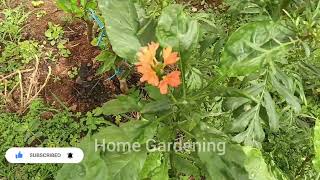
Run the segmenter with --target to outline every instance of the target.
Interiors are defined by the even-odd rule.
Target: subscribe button
[[[33,163],[31,164],[38,163],[79,163],[83,160],[84,156],[84,155],[83,151],[79,148],[10,148],[6,153],[5,157],[9,163]]]

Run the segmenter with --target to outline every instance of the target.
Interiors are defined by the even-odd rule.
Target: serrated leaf
[[[174,163],[176,170],[180,173],[182,173],[186,175],[195,177],[196,179],[200,178],[200,174],[199,169],[195,166],[194,162],[188,160],[183,158],[178,155],[175,155],[173,161],[174,159]]]
[[[140,179],[143,179],[150,178],[150,176],[160,168],[162,161],[161,163],[162,154],[159,152],[152,152],[154,153],[149,153],[146,160],[143,168],[141,172],[140,173]]]
[[[193,67],[192,67],[190,71],[188,72],[187,77],[188,77],[187,86],[190,90],[196,90],[201,88],[202,84],[202,80],[201,76],[202,74],[200,70]]]
[[[236,77],[234,76],[247,75],[259,71],[268,60],[276,58],[279,59],[279,54],[285,54],[282,52],[286,52],[286,46],[292,43],[283,44],[279,44],[280,40],[275,41],[275,39],[282,37],[284,33],[281,29],[281,26],[277,24],[270,21],[260,21],[246,24],[231,35],[224,48],[221,59],[221,64],[222,72],[227,76]]]
[[[289,91],[286,87],[281,84],[275,76],[271,76],[270,75],[272,84],[278,93],[283,97],[284,97],[288,104],[293,108],[295,112],[300,112],[301,108],[301,106],[298,98],[294,96],[294,94]]]
[[[162,154],[161,152],[152,152],[150,153],[149,153],[146,161],[142,170],[140,174],[140,179],[144,179],[161,180],[167,180],[169,179],[168,170],[168,158],[166,154]]]
[[[260,110],[260,106],[256,104],[256,106],[252,108],[248,111],[243,113],[238,117],[240,118],[235,119],[233,123],[233,130],[240,133],[233,137],[233,140],[238,143],[243,143],[246,145],[254,147],[261,148],[261,142],[264,140],[265,134],[262,127],[262,121],[259,115]]]
[[[127,153],[129,152],[122,153],[118,153],[114,152],[106,153],[105,158],[105,162],[108,169],[105,179],[108,180],[123,180],[127,179],[134,180],[139,180],[139,172],[142,170],[147,154],[146,150],[142,150],[140,151]]]
[[[244,165],[245,159],[245,155],[240,145],[231,144],[226,141],[223,133],[219,132],[205,123],[199,123],[198,127],[193,130],[192,132],[196,138],[197,143],[202,147],[200,151],[199,147],[197,153],[199,159],[202,164],[202,170],[205,174],[207,180],[213,180],[220,179],[218,180],[241,179],[248,179],[248,174],[245,169]],[[215,144],[215,148],[203,148],[202,144],[208,145],[208,142]]]
[[[264,94],[264,105],[266,109],[268,116],[270,129],[273,131],[278,131],[279,127],[279,118],[277,113],[276,110],[275,104],[269,92],[267,91],[265,91]]]
[[[232,131],[239,132],[240,132],[244,131],[255,116],[257,116],[257,114],[256,114],[259,109],[258,108],[260,107],[256,106],[247,111],[242,113],[239,117],[234,120],[232,126]]]

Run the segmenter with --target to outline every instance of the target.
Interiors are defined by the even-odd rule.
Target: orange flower
[[[139,62],[135,65],[137,66],[137,71],[143,75],[140,79],[141,82],[146,82],[160,89],[161,94],[167,94],[168,92],[168,88],[169,86],[173,87],[177,87],[181,84],[180,77],[180,71],[174,71],[165,76],[164,75],[162,79],[159,83],[159,79],[158,74],[162,74],[164,72],[164,68],[168,65],[170,65],[174,64],[179,60],[178,53],[176,52],[172,52],[172,47],[164,48],[162,54],[164,62],[163,63],[159,63],[156,58],[156,54],[158,47],[159,49],[159,45],[158,43],[150,42],[147,47],[143,47],[138,54],[138,58]]]
[[[174,64],[179,60],[178,53],[176,52],[172,53],[172,48],[170,47],[166,48],[163,51],[164,66],[165,65],[169,65]]]
[[[178,87],[181,84],[180,75],[181,74],[180,71],[174,71],[168,74],[168,75],[163,77],[163,78],[160,82],[158,87],[159,87],[161,94],[167,94],[168,92],[168,86],[174,87]]]
[[[142,74],[142,77],[140,79],[141,82],[145,82],[146,81],[150,84],[154,86],[158,86],[159,83],[159,79],[155,71],[152,69],[150,65],[149,66],[147,65],[142,65],[137,67],[137,71]]]
[[[138,54],[139,63],[136,64],[139,65],[145,65],[143,64],[148,65],[146,64],[153,66],[155,65],[154,61],[157,49],[159,48],[159,44],[158,43],[151,42],[149,45],[148,43],[148,47],[143,47],[139,53]]]

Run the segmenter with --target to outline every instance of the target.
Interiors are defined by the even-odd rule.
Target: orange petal
[[[152,43],[148,44],[149,51],[150,51],[153,57],[155,57],[157,49],[159,48],[159,43],[150,42]]]
[[[154,66],[154,60],[156,53],[157,49],[159,48],[159,44],[157,43],[152,42],[146,47],[142,47],[138,53],[137,54],[139,62],[136,64],[139,65],[148,64],[152,66]]]
[[[154,86],[158,86],[159,82],[159,79],[156,73],[151,67],[150,65],[140,65],[142,66],[137,66],[137,71],[142,74],[142,77],[140,79],[141,82],[145,82],[146,81],[150,84]]]
[[[178,87],[181,83],[180,77],[181,73],[180,71],[174,71],[170,73],[165,77],[168,84],[169,85],[173,87]]]
[[[168,85],[166,81],[165,80],[161,80],[163,81],[160,81],[159,86],[158,86],[160,90],[160,93],[163,94],[167,94],[168,92]]]
[[[177,52],[173,52],[172,54],[172,48],[170,47],[163,49],[163,54],[164,64],[167,65],[175,64],[179,59],[178,54]]]

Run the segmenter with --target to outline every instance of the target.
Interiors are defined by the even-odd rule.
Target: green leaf
[[[168,172],[168,160],[167,155],[163,154],[159,152],[151,152],[153,153],[149,153],[143,168],[140,174],[140,179],[144,179],[161,180],[167,180],[169,179]]]
[[[161,100],[155,101],[145,104],[141,111],[141,113],[145,114],[146,113],[155,113],[165,111],[171,109],[171,105],[169,100],[168,99],[165,99]]]
[[[64,11],[68,13],[70,13],[77,17],[81,17],[80,18],[84,16],[85,14],[84,8],[83,10],[79,5],[78,7],[78,0],[56,0],[57,7]]]
[[[296,113],[300,112],[301,108],[301,106],[298,98],[294,96],[294,92],[290,92],[290,88],[289,90],[287,87],[289,86],[288,83],[286,88],[286,84],[285,82],[289,82],[287,81],[283,81],[283,78],[282,81],[283,82],[279,82],[280,79],[278,75],[278,77],[271,75],[271,80],[272,84],[279,94],[283,97],[284,97],[288,104],[291,105],[291,106]],[[282,84],[283,83],[285,83],[285,84],[284,85]]]
[[[149,85],[146,85],[145,89],[148,93],[149,97],[153,99],[154,100],[163,100],[168,98],[164,95],[160,93],[159,88]]]
[[[191,90],[196,90],[201,88],[203,83],[203,81],[201,77],[202,74],[200,70],[196,68],[192,67],[190,71],[187,74],[188,79],[187,83],[187,87]]]
[[[154,172],[161,166],[161,162],[162,154],[159,152],[152,152],[154,153],[149,153],[146,160],[143,168],[141,172],[140,173],[140,179],[145,179],[151,177],[153,173]]]
[[[179,156],[180,155],[175,155],[173,161],[174,161],[173,165],[174,163],[176,170],[180,173],[182,173],[186,175],[195,177],[196,179],[200,178],[200,174],[199,169],[195,166],[195,162],[190,161]]]
[[[110,153],[106,153],[105,158],[105,162],[108,169],[104,179],[111,180],[124,180],[128,179],[133,180],[139,180],[139,173],[142,169],[147,155],[146,149],[141,151],[127,153],[129,152],[119,153],[112,152]]]
[[[143,146],[146,142],[146,140],[152,138],[156,131],[157,123],[146,121],[131,121],[131,122],[124,124],[119,127],[111,126],[101,129],[98,133],[92,136],[88,136],[78,145],[84,152],[85,156],[83,161],[78,164],[65,164],[59,171],[56,178],[58,180],[85,180],[89,179],[106,180],[139,179],[139,175],[143,167],[147,154],[146,150]],[[104,152],[102,147],[96,149],[96,143],[103,146],[103,139],[106,147],[107,143],[128,142],[141,142],[141,147],[140,151],[111,152],[106,148]],[[137,141],[138,138],[142,141]]]
[[[188,50],[198,42],[199,34],[199,25],[197,21],[192,19],[185,14],[183,10],[183,6],[179,5],[170,5],[163,10],[158,22],[158,25],[156,31],[156,36],[161,46],[166,47],[170,46],[177,50],[184,51]]]
[[[262,127],[262,120],[260,116],[259,117],[260,107],[261,106],[257,105],[255,107],[251,107],[248,111],[243,112],[237,119],[235,119],[232,125],[232,131],[236,132],[240,132],[240,133],[233,137],[233,140],[238,143],[242,143],[243,142],[244,144],[249,146],[261,148],[261,142],[265,139],[265,135],[264,131]]]
[[[199,159],[203,162],[207,175],[206,177],[210,180],[214,180],[218,179],[220,180],[241,179],[248,179],[248,175],[244,167],[245,155],[241,149],[240,146],[227,144],[229,145],[226,145],[226,150],[225,155],[218,155],[218,154],[214,152],[210,152],[200,151],[198,153]]]
[[[95,117],[96,116],[98,116],[102,114],[107,115],[116,115],[125,113],[130,112],[136,112],[140,111],[140,107],[138,103],[138,99],[135,98],[130,96],[118,96],[117,99],[114,99],[107,102],[101,107],[94,110]]]
[[[314,134],[313,138],[315,154],[315,157],[313,161],[314,166],[317,171],[320,172],[320,122],[318,118],[316,121],[316,123],[314,129]]]
[[[204,147],[202,144],[207,145],[207,147],[209,142],[215,144],[215,148],[199,148],[198,149],[197,153],[200,160],[202,162],[203,168],[202,170],[206,173],[206,179],[210,180],[214,180],[219,179],[219,180],[242,179],[248,179],[248,174],[244,168],[246,158],[244,153],[240,145],[231,144],[225,139],[225,135],[221,134],[215,130],[211,128],[208,124],[203,123],[199,123],[198,127],[192,131],[196,138],[198,144],[200,144],[199,146]]]
[[[264,105],[266,109],[269,119],[269,125],[271,130],[274,131],[278,131],[279,129],[279,118],[277,113],[276,110],[275,104],[269,92],[267,91],[265,91],[264,94]]]
[[[258,22],[249,23],[240,28],[235,32],[231,35],[224,48],[221,59],[221,64],[222,72],[226,75],[232,77],[238,76],[245,75],[259,71],[268,61],[275,59],[279,59],[284,52],[286,52],[286,47],[292,43],[280,43],[283,38],[284,33],[281,26],[275,23],[268,21],[262,21]]]
[[[256,179],[263,180],[275,180],[278,178],[275,178],[272,172],[271,173],[266,163],[263,158],[261,151],[258,149],[253,148],[249,147],[243,147],[243,149],[246,155],[245,166],[246,169],[249,174],[249,179],[252,180],[258,180]]]
[[[102,64],[97,71],[97,74],[100,75],[110,70],[114,67],[114,63],[117,57],[117,56],[110,52],[105,50],[106,51],[102,51],[95,59],[99,62],[102,62]]]
[[[156,21],[153,19],[149,19],[145,21],[144,24],[141,24],[141,28],[137,34],[138,37],[142,45],[143,44],[147,44],[153,41],[154,42],[156,41],[156,37],[155,34],[157,25],[157,21]]]
[[[102,15],[105,20],[107,35],[114,51],[119,56],[132,62],[136,59],[136,55],[141,45],[137,36],[139,29],[139,24],[137,12],[134,4],[132,0],[98,0],[100,9],[102,13]]]
[[[236,119],[232,125],[232,131],[239,132],[244,131],[248,126],[252,119],[256,117],[258,115],[256,114],[259,109],[259,108],[257,105],[249,110],[244,112]]]

